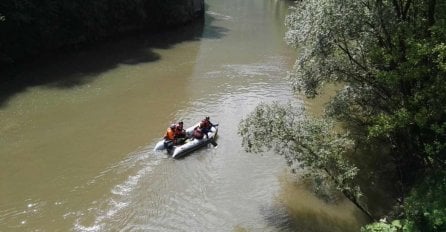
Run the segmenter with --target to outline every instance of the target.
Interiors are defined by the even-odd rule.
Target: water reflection
[[[328,231],[333,232],[354,232],[359,231],[362,225],[367,222],[366,218],[362,214],[356,207],[356,206],[344,198],[342,198],[336,202],[330,203],[318,198],[303,184],[299,184],[297,180],[293,177],[285,174],[281,178],[281,188],[276,204],[271,207],[264,209],[264,215],[267,221],[271,224],[283,231],[316,232],[324,232]]]

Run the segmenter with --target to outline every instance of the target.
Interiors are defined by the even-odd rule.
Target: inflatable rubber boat
[[[187,138],[183,144],[179,145],[171,145],[172,141],[167,141],[164,139],[158,142],[155,146],[154,150],[157,151],[167,150],[168,154],[172,155],[172,158],[179,158],[192,152],[211,143],[214,146],[216,146],[215,138],[216,138],[218,130],[218,126],[216,125],[211,127],[210,131],[208,133],[208,137],[205,136],[201,139],[193,138],[192,134],[194,130],[199,124],[193,126],[186,129],[186,136]]]

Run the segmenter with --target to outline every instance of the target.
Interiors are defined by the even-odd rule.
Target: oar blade
[[[210,140],[210,143],[215,147],[218,145],[212,137]]]

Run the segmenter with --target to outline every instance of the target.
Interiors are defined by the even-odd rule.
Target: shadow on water
[[[366,219],[356,207],[352,203],[342,198],[334,203],[329,203],[316,197],[304,184],[300,184],[290,178],[283,177],[281,180],[281,191],[277,197],[277,202],[271,206],[266,206],[261,208],[261,212],[268,224],[282,231],[315,232],[350,232],[359,231],[362,225],[366,223]]]
[[[211,25],[215,19],[211,16],[206,14],[204,18],[197,20],[190,24],[167,31],[154,33],[144,33],[112,39],[87,45],[78,51],[60,51],[44,55],[24,64],[20,64],[0,70],[0,108],[5,107],[8,101],[16,95],[26,91],[29,87],[44,86],[51,88],[68,89],[87,84],[97,78],[100,74],[115,68],[121,65],[135,65],[158,61],[163,58],[153,49],[171,49],[176,44],[187,41],[198,41],[202,39],[217,39],[223,37],[228,29]]]

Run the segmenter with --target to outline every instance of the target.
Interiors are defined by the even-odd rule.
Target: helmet
[[[178,124],[183,125],[183,121],[179,121]]]
[[[208,116],[206,116],[205,119],[208,120],[211,118]]]
[[[175,129],[176,125],[175,124],[171,124],[170,127],[171,129]]]

